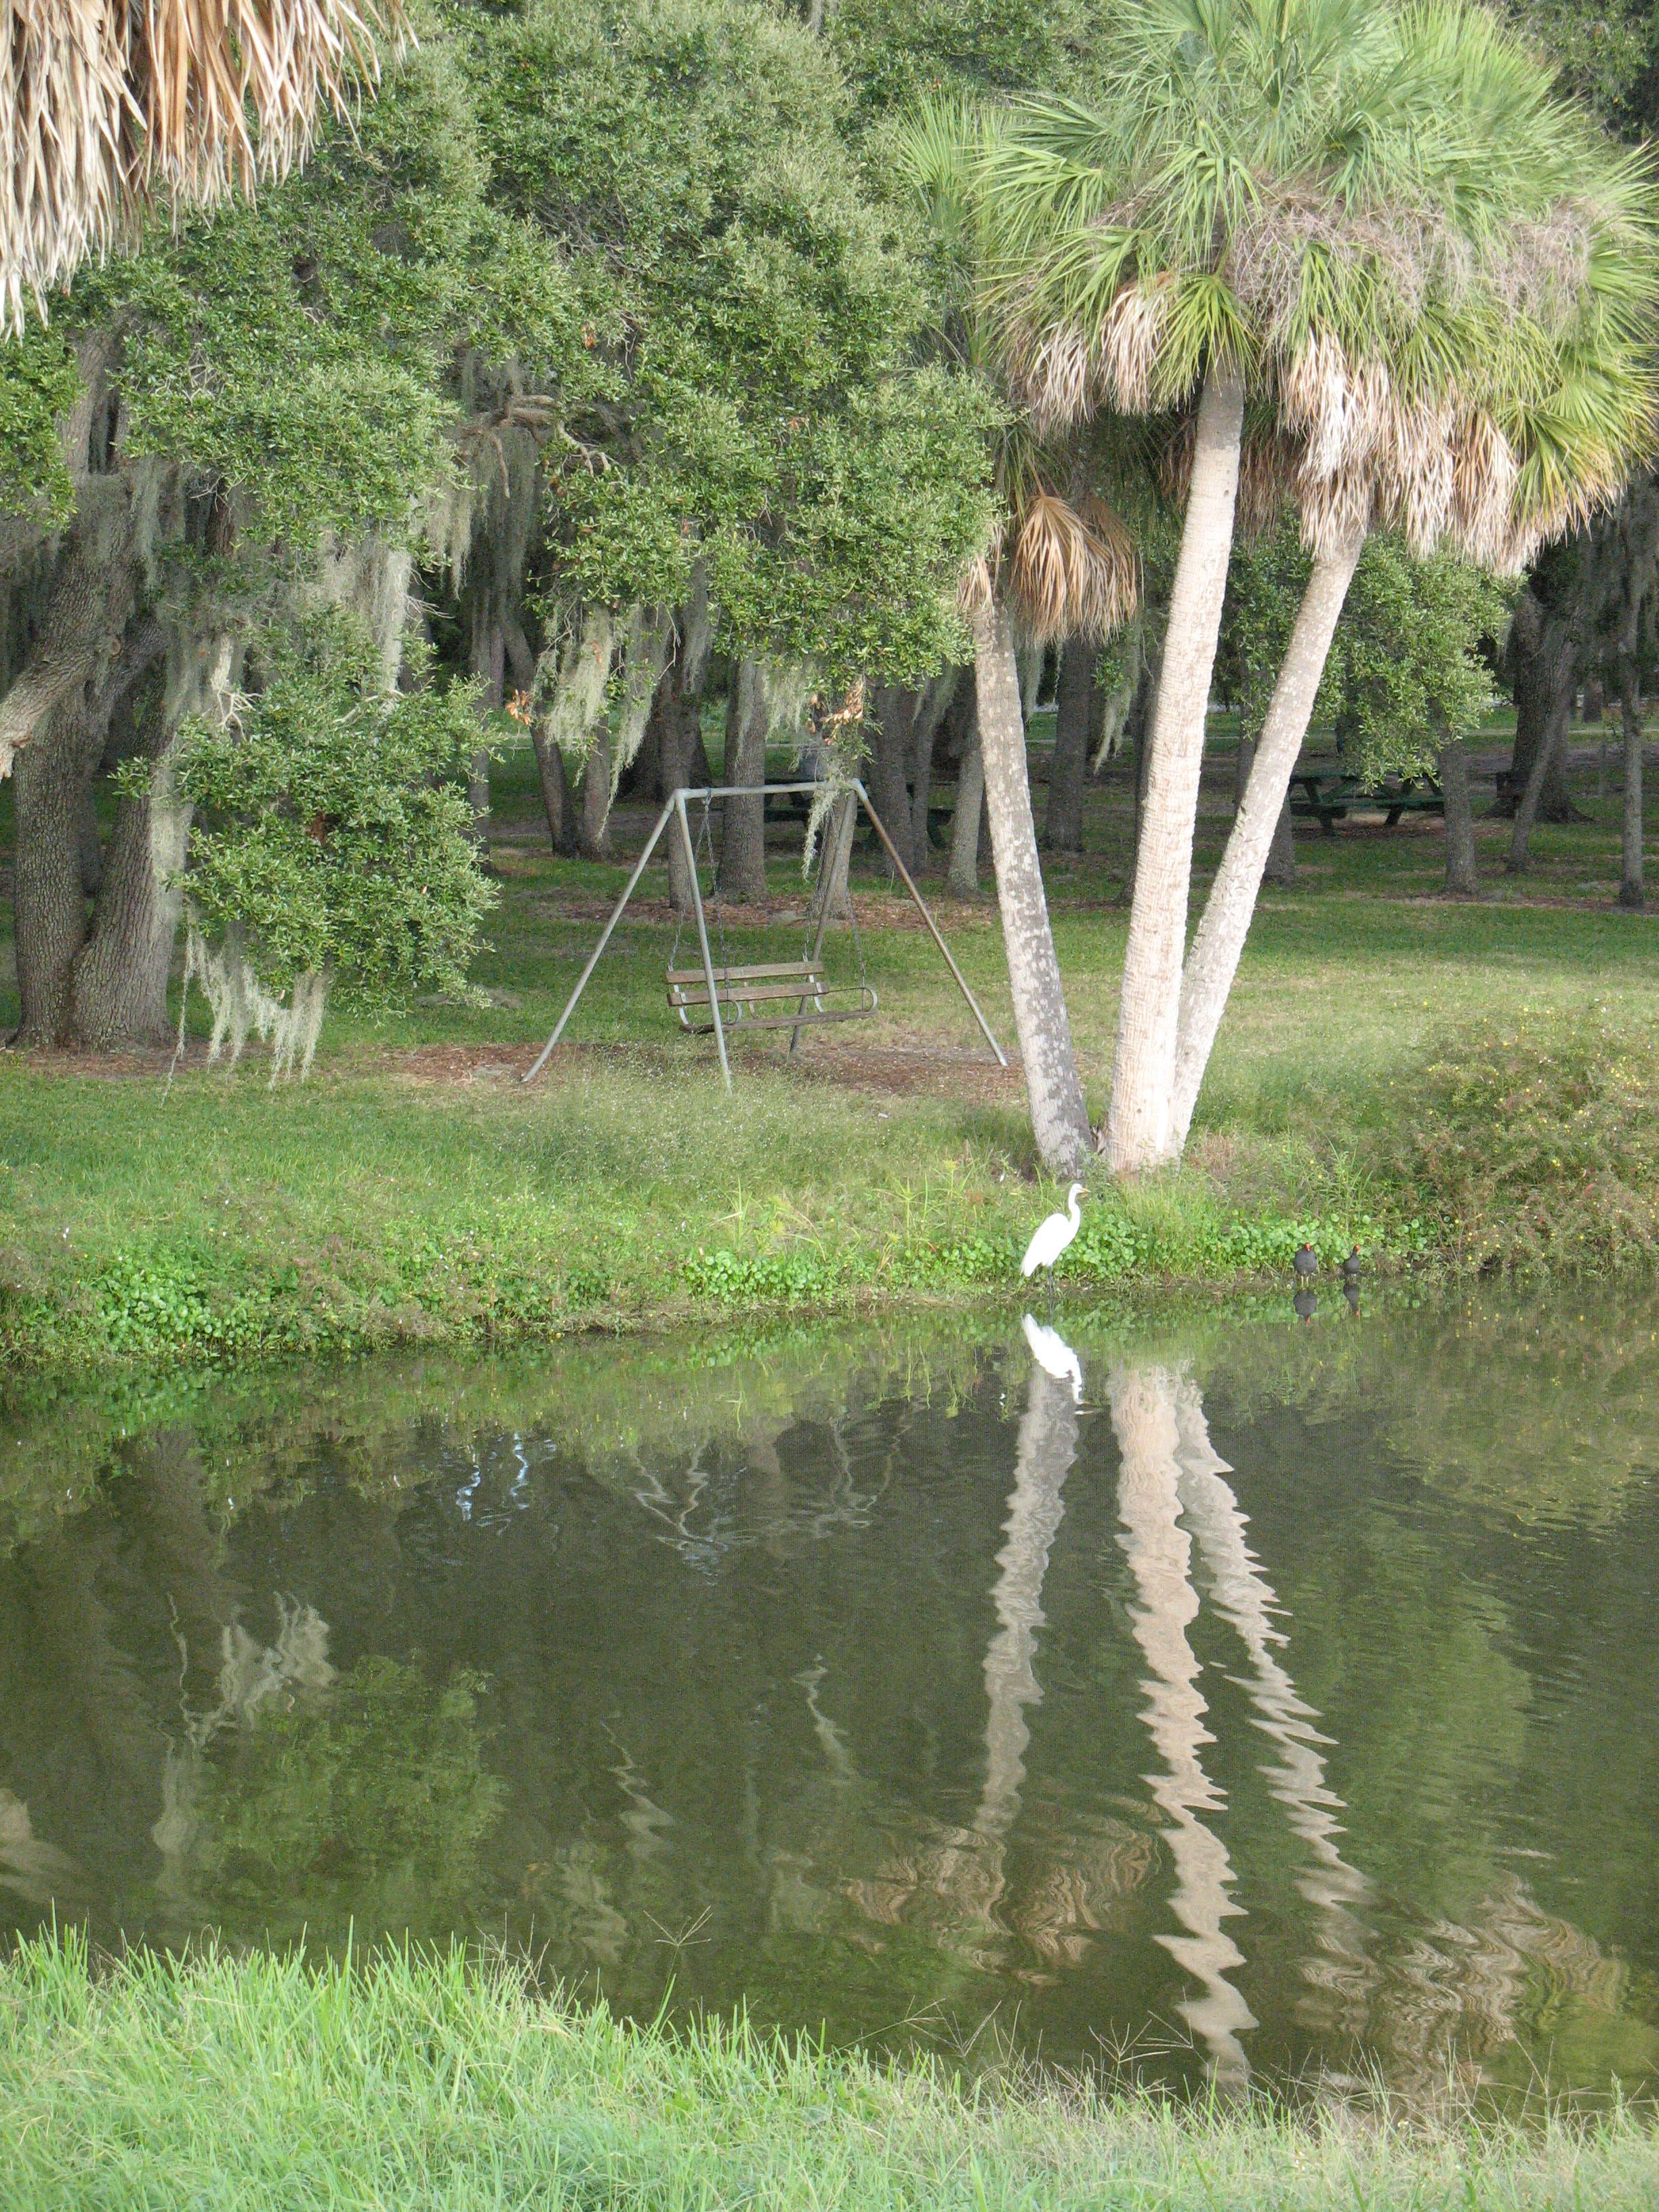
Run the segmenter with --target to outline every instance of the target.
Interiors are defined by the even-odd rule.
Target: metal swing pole
[[[978,1003],[872,805],[861,780],[854,779],[852,787],[916,907],[1000,1066],[1006,1069],[1009,1063]]]
[[[673,795],[691,882],[696,917],[709,1000],[710,1012],[726,1088],[730,1093],[732,1085],[714,965],[701,894],[699,873],[686,811],[686,792],[682,788]],[[706,815],[711,801],[711,792],[703,793]]]
[[[830,918],[828,888],[839,871],[842,843],[850,844],[856,822],[856,802],[845,808],[837,799],[830,821],[827,847],[821,846],[818,881],[826,891],[818,913],[807,957],[816,970]],[[797,1054],[800,1027],[792,1028],[787,1052],[792,1059]],[[860,953],[860,976],[865,975]]]
[[[675,805],[672,797],[664,806],[617,902],[553,1031],[534,1063],[520,1079],[526,1085],[538,1075],[563,1031],[621,917],[634,892]]]

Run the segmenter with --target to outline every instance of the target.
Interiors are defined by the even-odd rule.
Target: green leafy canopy
[[[479,742],[474,690],[464,684],[386,696],[379,688],[371,645],[343,616],[331,611],[269,640],[266,686],[219,725],[198,717],[181,732],[179,787],[198,812],[184,888],[198,925],[210,942],[238,932],[245,957],[266,988],[280,998],[305,973],[329,975],[338,993],[363,1008],[387,1010],[421,989],[465,994],[467,968],[496,892],[476,866],[466,799],[455,781]]]

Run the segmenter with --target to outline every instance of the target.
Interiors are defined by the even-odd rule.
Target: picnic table
[[[1406,812],[1444,813],[1444,797],[1434,778],[1384,778],[1380,786],[1368,787],[1357,775],[1326,766],[1296,769],[1291,776],[1290,802],[1292,813],[1318,819],[1323,835],[1335,836],[1335,823],[1358,811],[1383,811],[1386,827],[1393,829]]]

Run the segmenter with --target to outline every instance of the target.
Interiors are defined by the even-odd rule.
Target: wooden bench
[[[804,959],[795,962],[715,967],[713,998],[724,1028],[794,1028],[817,1023],[859,1018],[877,1010],[877,992],[866,984],[835,983],[823,974],[822,965]],[[666,970],[667,1004],[677,1012],[683,1028],[696,1035],[712,1034],[714,1019],[693,1020],[693,1010],[710,1008],[711,996],[707,972],[700,967]],[[783,1001],[793,1001],[793,1011],[769,1012],[755,1011]],[[856,1004],[825,1004],[826,1000],[843,1000],[851,996]]]

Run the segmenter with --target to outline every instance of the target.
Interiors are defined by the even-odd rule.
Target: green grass
[[[1658,2146],[1649,2120],[1622,2112],[1578,2122],[1542,2111],[1529,2124],[1477,2118],[1466,2109],[1405,2120],[1372,2102],[1179,2106],[1165,2100],[1023,2074],[968,2085],[935,2064],[890,2065],[714,2021],[677,2033],[540,1998],[506,1968],[392,1954],[353,1967],[212,1954],[183,1965],[141,1954],[95,1978],[76,1943],[29,1945],[0,1969],[0,2154],[7,2212],[304,2211],[374,2206],[380,2212],[501,2212],[501,2208],[776,2208],[984,2212],[1146,2208],[1146,2211],[1520,2212],[1577,2205],[1611,2212],[1651,2207]]]
[[[1021,1081],[991,1065],[939,961],[870,856],[854,875],[878,1017],[815,1034],[793,1066],[776,1035],[735,1051],[736,1091],[725,1095],[708,1043],[681,1036],[664,1004],[662,973],[672,939],[660,872],[647,874],[647,908],[624,925],[540,1085],[515,1081],[569,992],[647,817],[624,808],[614,866],[561,861],[548,854],[527,754],[498,767],[495,794],[502,902],[477,972],[488,1007],[423,1003],[384,1029],[331,1018],[313,1080],[271,1091],[257,1056],[235,1073],[139,1058],[112,1070],[55,1056],[0,1059],[0,1352],[33,1363],[234,1358],[542,1335],[598,1322],[624,1327],[749,1304],[830,1310],[888,1295],[911,1300],[1018,1288],[1018,1253],[1054,1195],[1035,1180]],[[1616,805],[1580,775],[1587,824],[1540,833],[1539,867],[1473,908],[1440,902],[1437,826],[1299,837],[1300,881],[1263,900],[1182,1173],[1126,1194],[1103,1187],[1066,1266],[1073,1282],[1222,1282],[1280,1272],[1299,1237],[1404,1262],[1428,1253],[1559,1267],[1647,1261],[1658,1247],[1659,975],[1652,921],[1616,910]],[[1129,811],[1121,782],[1091,790],[1085,855],[1049,864],[1055,931],[1091,1106],[1104,1103],[1123,939]],[[994,901],[951,902],[927,883],[963,967],[1005,1042],[1013,1032]],[[803,934],[798,831],[779,830],[770,860],[771,915],[726,932],[732,957],[784,957]],[[1203,799],[1200,890],[1229,820],[1229,770],[1219,757]],[[0,849],[8,832],[9,787],[0,787]],[[1482,826],[1488,859],[1507,831]],[[831,957],[856,972],[844,939]]]

